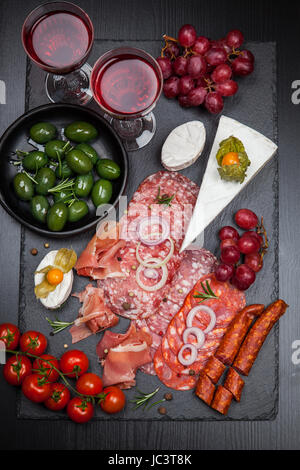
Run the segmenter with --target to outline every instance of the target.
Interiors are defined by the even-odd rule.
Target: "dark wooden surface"
[[[300,366],[296,366],[291,362],[292,343],[300,337],[300,324],[298,317],[299,256],[298,252],[300,223],[299,212],[300,189],[299,180],[300,115],[298,107],[291,103],[291,83],[300,78],[298,23],[300,14],[300,2],[252,0],[235,1],[225,0],[108,0],[76,0],[92,17],[96,38],[117,39],[158,39],[164,32],[174,36],[182,23],[193,23],[201,34],[219,38],[232,28],[241,28],[248,41],[276,41],[278,57],[278,98],[280,227],[279,261],[280,265],[280,295],[291,305],[288,314],[282,318],[280,325],[280,390],[279,411],[275,421],[237,422],[206,422],[192,423],[177,422],[129,423],[95,422],[85,426],[77,426],[69,422],[28,421],[15,419],[15,391],[0,379],[0,449],[220,449],[300,449],[300,411]],[[27,13],[40,2],[33,0],[1,0],[0,5],[0,79],[5,81],[7,89],[7,104],[0,106],[0,133],[24,111],[25,77],[26,58],[20,42],[20,34],[22,23]],[[19,270],[20,226],[0,208],[0,321],[17,321]]]

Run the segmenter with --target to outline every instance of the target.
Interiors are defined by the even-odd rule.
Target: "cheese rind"
[[[198,159],[202,152],[206,141],[206,132],[203,123],[199,121],[190,121],[179,126],[172,130],[165,141],[162,148],[161,159],[162,164],[168,171],[177,171],[188,167],[194,163]]]
[[[231,118],[225,116],[221,116],[218,127],[198,196],[196,204],[180,251],[182,252],[213,220],[240,192],[256,175],[274,155],[277,149],[277,145],[260,133],[253,129]],[[231,134],[242,141],[251,163],[247,171],[247,176],[243,183],[231,182],[225,181],[221,179],[217,170],[218,166],[216,155],[221,141],[231,136]]]

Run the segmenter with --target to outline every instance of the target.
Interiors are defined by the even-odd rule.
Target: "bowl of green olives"
[[[128,170],[128,157],[120,139],[115,131],[107,121],[93,110],[74,105],[62,104],[47,104],[31,110],[20,117],[7,129],[0,139],[0,203],[10,215],[29,228],[47,237],[63,238],[80,233],[95,227],[101,218],[95,214],[100,205],[116,208],[120,197],[125,192]]]

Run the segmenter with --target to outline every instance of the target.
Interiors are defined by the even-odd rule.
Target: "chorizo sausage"
[[[223,373],[225,369],[225,365],[216,358],[216,357],[212,356],[208,361],[203,371],[210,379],[215,385],[219,380]]]
[[[284,301],[279,299],[268,306],[261,316],[256,321],[247,335],[234,361],[233,366],[237,371],[243,375],[248,376],[249,373],[260,350],[268,334],[274,325],[285,312],[288,306]]]
[[[227,414],[233,397],[232,393],[225,388],[223,386],[219,385],[215,393],[213,400],[211,404],[211,407],[220,413],[224,415],[226,415]]]
[[[227,390],[231,392],[233,396],[236,401],[240,402],[241,396],[242,391],[244,386],[244,381],[240,376],[234,369],[230,367],[228,370],[224,384],[224,386]]]
[[[195,392],[198,397],[208,405],[210,405],[212,401],[214,394],[215,390],[215,386],[214,385],[208,376],[202,372],[201,372],[197,383],[196,390]]]
[[[220,345],[216,352],[215,356],[218,360],[227,365],[231,365],[241,345],[254,318],[262,313],[264,309],[264,305],[260,304],[254,304],[245,307],[238,313],[231,323],[225,335],[222,340]]]

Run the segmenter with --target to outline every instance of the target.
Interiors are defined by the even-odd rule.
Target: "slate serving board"
[[[141,409],[134,411],[130,401],[136,393],[136,388],[126,391],[127,404],[124,410],[116,416],[110,416],[97,409],[93,419],[108,420],[267,420],[275,419],[278,409],[278,359],[278,324],[268,337],[245,385],[241,404],[233,403],[226,418],[210,409],[190,392],[173,392],[174,400],[164,403],[168,415],[160,416],[156,406],[147,411]],[[272,160],[229,206],[215,219],[205,232],[205,247],[218,254],[217,232],[221,226],[233,224],[233,214],[241,207],[251,208],[259,215],[263,215],[270,241],[269,251],[265,258],[263,271],[258,274],[256,283],[247,293],[247,303],[257,302],[268,304],[278,297],[278,160],[276,155]],[[250,43],[246,46],[254,53],[256,66],[253,75],[239,80],[239,92],[232,98],[226,99],[223,114],[238,120],[257,130],[276,142],[277,138],[276,93],[276,44],[270,43]],[[160,162],[160,153],[163,142],[171,130],[178,125],[197,118],[205,124],[207,135],[207,142],[201,158],[191,167],[181,172],[200,185],[220,116],[209,115],[203,108],[182,109],[175,100],[167,100],[163,95],[154,111],[157,121],[157,132],[150,144],[142,150],[129,154],[129,174],[127,193],[129,201],[140,183],[146,176],[162,169]],[[33,288],[33,272],[48,250],[71,246],[79,254],[93,235],[93,231],[62,241],[51,239],[47,240],[22,227],[20,273],[19,324],[22,331],[29,329],[40,330],[49,336],[50,328],[45,320],[45,316],[71,321],[77,316],[79,301],[71,297],[66,304],[57,314],[46,311],[34,297]],[[26,77],[26,111],[47,102],[44,86],[45,73],[28,61]],[[88,63],[93,64],[98,57],[108,50],[126,44],[146,50],[155,57],[159,55],[162,41],[118,41],[96,40]],[[17,418],[36,419],[67,419],[66,412],[54,413],[47,410],[41,405],[32,404],[19,393],[17,408]],[[144,392],[150,392],[160,385],[160,390],[155,398],[159,400],[168,389],[157,378],[137,372],[137,387]],[[85,351],[90,359],[91,371],[100,372],[95,350],[101,335],[94,335],[74,346]],[[59,357],[65,350],[64,345],[72,347],[70,334],[66,330],[53,337],[49,337],[48,352]],[[87,278],[75,277],[73,292],[81,291],[88,282]],[[122,318],[113,331],[126,331],[129,321]],[[32,248],[38,248],[38,255],[34,257],[29,253]],[[99,112],[97,105],[93,102],[88,105]],[[50,243],[49,249],[44,248],[45,241]]]

